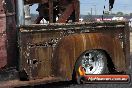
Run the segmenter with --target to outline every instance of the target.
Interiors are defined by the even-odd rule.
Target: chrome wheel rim
[[[105,68],[105,66],[104,57],[106,59],[103,53],[96,51],[92,51],[94,52],[86,52],[86,53],[82,55],[82,59],[81,64],[85,71],[85,74],[101,74],[102,73],[104,68]]]

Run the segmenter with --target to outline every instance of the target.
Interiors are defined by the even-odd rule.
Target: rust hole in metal
[[[1,9],[0,11],[3,12],[5,10]]]
[[[35,60],[33,60],[33,64],[36,64],[38,62],[35,58]]]

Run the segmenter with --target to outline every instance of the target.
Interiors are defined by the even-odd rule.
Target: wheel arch
[[[115,70],[115,68],[120,70],[124,69],[125,67],[125,62],[122,62],[125,60],[123,55],[123,51],[121,47],[120,45],[119,47],[119,40],[114,39],[116,38],[110,38],[112,37],[101,33],[85,33],[83,34],[75,34],[64,37],[59,41],[54,52],[53,58],[54,58],[53,64],[52,64],[54,67],[53,71],[52,71],[55,76],[60,76],[64,79],[72,79],[72,75],[75,64],[80,55],[84,52],[88,50],[96,49],[104,51],[109,59],[108,63],[109,61],[108,67],[111,67],[112,65],[112,69],[108,69],[111,71]],[[119,64],[121,63],[122,65]],[[58,62],[59,60],[59,64]],[[123,68],[122,67],[123,65]]]

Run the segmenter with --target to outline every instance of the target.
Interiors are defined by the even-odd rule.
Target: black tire
[[[86,82],[86,81],[85,77],[81,76],[79,76],[77,80],[77,83],[80,84],[85,84]]]
[[[83,78],[85,81],[84,75],[80,75],[79,71],[78,70],[80,66],[85,70],[85,75],[96,74],[105,74],[109,73],[107,65],[107,57],[105,53],[106,52],[104,52],[101,50],[89,50],[91,51],[87,51],[81,54],[81,55],[78,59],[75,65],[75,67],[73,77],[74,81],[77,80],[75,81],[79,84],[83,84],[86,82],[81,82]]]

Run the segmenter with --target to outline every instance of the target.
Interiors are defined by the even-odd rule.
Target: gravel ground
[[[84,85],[71,84],[73,83],[69,81],[67,82],[63,82],[51,83],[43,85],[32,86],[32,87],[31,86],[23,87],[21,88],[128,88],[132,88],[132,82],[128,83],[124,84],[126,83],[122,84],[121,83],[119,84],[120,83],[116,84],[118,83],[110,84],[111,83],[107,84],[109,83],[105,84],[100,84],[102,83],[98,84],[100,83],[96,84],[82,84]],[[130,47],[131,47],[130,51],[132,52],[132,46],[132,41],[130,41]],[[131,80],[132,78],[132,69],[130,70]],[[132,33],[130,33],[130,40],[132,40]],[[130,56],[132,59],[132,53],[131,54]],[[132,61],[130,62],[132,63]],[[132,64],[131,65],[132,68]]]

